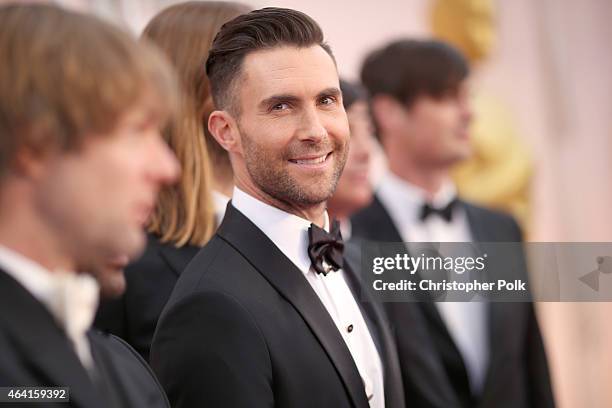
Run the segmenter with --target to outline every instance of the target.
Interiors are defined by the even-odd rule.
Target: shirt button
[[[347,328],[347,332],[350,333],[352,332],[354,327],[353,326],[351,323]]]

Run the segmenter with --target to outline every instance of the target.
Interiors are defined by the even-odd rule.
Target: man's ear
[[[210,114],[208,122],[208,128],[211,134],[220,145],[228,152],[241,152],[241,141],[236,120],[226,111],[215,110]]]
[[[47,173],[49,160],[54,153],[52,152],[45,152],[40,149],[36,149],[28,146],[22,146],[17,149],[12,161],[9,165],[12,173],[20,177],[26,178],[37,179]]]
[[[371,103],[372,114],[373,114],[380,131],[383,134],[392,132],[393,130],[404,126],[405,114],[405,107],[393,97],[389,95],[377,95],[372,98]]]

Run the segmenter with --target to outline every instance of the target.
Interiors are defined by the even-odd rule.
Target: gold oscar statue
[[[528,232],[529,198],[530,182],[533,170],[531,152],[517,133],[511,114],[500,99],[483,89],[476,87],[473,97],[474,120],[470,132],[473,148],[473,157],[457,166],[452,174],[462,197],[485,206],[502,210],[511,213],[523,227],[524,231]],[[494,7],[491,0],[433,0],[430,14],[432,31],[434,36],[459,48],[469,60],[473,68],[483,64],[490,53],[495,41]]]

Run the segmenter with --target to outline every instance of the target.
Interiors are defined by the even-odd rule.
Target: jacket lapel
[[[353,218],[352,226],[356,236],[368,237],[368,240],[379,242],[404,242],[391,217],[377,196],[375,195],[371,204],[368,208]]]
[[[378,241],[385,242],[404,242],[390,215],[384,206],[376,196],[372,205],[373,214],[378,221],[377,225],[380,225],[377,229],[381,235],[381,239],[375,239]],[[423,301],[418,303],[418,307],[420,308],[427,319],[440,334],[446,339],[448,344],[453,348],[453,354],[460,360],[454,361],[463,365],[463,361],[461,357],[460,353],[451,337],[445,324],[438,310],[429,295],[425,294],[428,297]],[[417,271],[418,279],[420,279],[420,273]],[[409,248],[406,248],[407,253],[409,254]]]
[[[232,206],[228,205],[225,217],[217,233],[223,239],[231,245],[247,259],[266,279],[276,290],[292,304],[311,329],[333,363],[349,395],[354,406],[358,408],[368,408],[369,406],[361,378],[351,355],[344,341],[330,316],[314,291],[303,276],[302,272],[247,218]]]
[[[512,311],[517,305],[512,306],[507,303],[491,302],[489,305],[488,322],[489,336],[489,363],[482,394],[483,398],[487,395],[489,389],[494,383],[494,376],[497,371],[497,364],[503,364],[503,352],[502,341],[494,341],[494,339],[502,339],[507,335],[512,335],[511,333],[505,334],[505,328],[512,326],[508,323],[514,318]],[[484,242],[493,242],[500,240],[491,234],[488,229],[482,218],[478,213],[479,209],[473,206],[468,203],[462,202],[465,209],[472,236],[475,243]]]
[[[487,233],[487,229],[485,224],[482,219],[478,214],[478,209],[466,202],[459,200],[461,205],[465,210],[470,230],[472,236],[473,242],[486,242],[492,240],[492,237]]]
[[[401,372],[396,346],[391,333],[386,316],[382,310],[381,305],[372,298],[367,291],[361,291],[360,276],[355,272],[359,266],[355,258],[351,258],[348,253],[345,260],[343,269],[349,285],[358,304],[359,305],[369,330],[373,338],[384,366],[385,402],[385,406],[389,408],[396,407],[405,407],[404,394]],[[348,252],[358,245],[347,245],[344,251]]]
[[[368,226],[368,232],[373,241],[382,242],[403,242],[401,235],[390,215],[379,199],[375,196],[371,205],[368,209],[369,216],[363,218]],[[426,293],[427,299],[418,303],[418,305],[426,317],[436,329],[454,345],[449,333],[437,309],[429,296]],[[459,352],[455,346],[456,351],[459,356]],[[408,254],[410,249],[406,248]]]
[[[185,270],[187,266],[199,251],[201,248],[190,245],[186,245],[180,248],[176,248],[167,244],[159,244],[158,248],[160,255],[164,260],[172,271],[178,276]]]
[[[388,308],[394,319],[400,320],[403,314],[410,313],[421,313],[431,328],[436,332],[435,336],[441,336],[445,345],[446,350],[444,354],[449,360],[445,363],[451,365],[454,371],[461,373],[461,383],[468,383],[467,371],[460,352],[452,338],[437,308],[429,295],[425,293],[425,299],[417,303],[405,304],[390,304]],[[358,221],[367,229],[367,235],[371,240],[379,242],[403,242],[401,235],[390,215],[380,200],[375,196],[371,206],[363,212]],[[423,359],[423,363],[428,365],[428,371],[445,377],[438,378],[438,382],[445,382],[439,388],[440,390],[447,389],[448,398],[453,398],[451,385],[448,381],[439,351],[431,349],[431,356]],[[390,326],[401,325],[402,321],[392,321]],[[428,349],[432,348],[432,344],[424,344],[420,346]],[[409,248],[405,249],[409,255]],[[417,276],[421,275],[417,271]]]
[[[32,367],[36,367],[35,372],[40,372],[43,376],[38,380],[40,385],[66,386],[70,388],[70,400],[73,405],[79,407],[103,408],[104,404],[89,375],[81,363],[64,333],[44,306],[16,281],[4,272],[0,270],[0,299],[3,299],[3,306],[0,310],[0,326],[4,326],[11,336],[23,357]]]

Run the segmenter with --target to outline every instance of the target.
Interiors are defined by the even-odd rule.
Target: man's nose
[[[461,116],[467,123],[471,122],[474,116],[474,110],[470,98],[463,98],[459,101],[460,113],[461,111]]]
[[[355,158],[355,160],[361,163],[369,163],[371,159],[371,153],[373,147],[370,138],[371,136],[363,134],[357,135],[351,135],[350,144],[349,143],[351,155]]]
[[[305,109],[300,119],[300,125],[298,131],[299,140],[306,141],[319,142],[327,136],[327,131],[321,120],[320,113],[314,107],[312,108]]]

